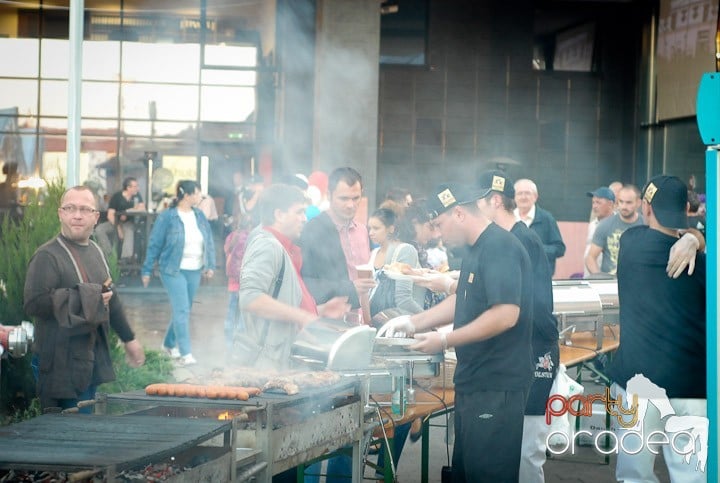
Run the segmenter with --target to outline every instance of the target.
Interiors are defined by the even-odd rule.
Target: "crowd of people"
[[[295,176],[267,186],[261,182],[236,194],[233,224],[224,244],[229,301],[225,330],[227,359],[230,363],[283,370],[291,366],[291,346],[300,330],[323,317],[377,325],[380,336],[416,338],[410,349],[430,353],[455,350],[455,440],[452,469],[454,481],[542,481],[546,439],[545,406],[559,364],[558,329],[553,312],[552,278],[556,261],[566,250],[555,217],[537,205],[538,188],[529,178],[514,182],[502,171],[479,172],[473,183],[444,183],[418,199],[406,190],[394,190],[367,219],[367,225],[356,218],[363,199],[363,177],[352,167],[340,167],[328,174],[325,188],[308,209],[309,178]],[[615,394],[624,394],[629,379],[640,372],[665,389],[675,416],[704,416],[705,319],[704,240],[699,230],[688,230],[687,205],[692,193],[680,179],[665,176],[653,178],[642,191],[631,185],[602,187],[590,193],[595,220],[590,224],[586,262],[589,274],[617,275],[620,304],[620,349],[610,369]],[[25,295],[25,312],[37,318],[35,367],[42,407],[67,407],[92,396],[98,384],[112,379],[107,332],[113,329],[124,343],[130,365],[141,365],[145,358],[112,285],[105,253],[90,237],[99,217],[97,199],[87,187],[73,187],[64,194],[58,211],[62,232],[39,249],[29,264]],[[174,202],[154,222],[141,272],[142,283],[147,287],[156,265],[170,302],[172,313],[161,349],[183,366],[196,364],[189,335],[190,309],[202,277],[212,277],[216,268],[213,234],[207,217],[199,207],[202,195],[196,181],[179,181]],[[618,456],[617,478],[632,482],[635,474],[652,474],[652,454]],[[432,271],[428,279],[392,279],[385,271],[394,263]],[[349,458],[336,456],[328,462],[329,475],[350,475]],[[411,426],[396,427],[393,461],[396,465]],[[117,210],[127,212],[137,180],[128,179]],[[670,470],[690,482],[687,465],[673,465]],[[654,354],[659,346],[669,358],[660,364]],[[686,367],[698,367],[693,378],[686,378]],[[117,217],[109,224],[120,234]]]

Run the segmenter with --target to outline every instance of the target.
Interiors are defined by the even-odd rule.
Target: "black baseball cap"
[[[471,186],[458,183],[444,183],[437,186],[427,198],[426,208],[431,219],[435,218],[446,211],[456,206],[474,202],[486,195],[489,191],[482,192]]]
[[[491,190],[502,194],[513,200],[515,196],[514,183],[504,172],[497,170],[489,170],[481,173],[477,178],[476,185],[479,191],[489,193]]]
[[[603,187],[596,188],[596,190],[586,193],[588,197],[595,197],[607,199],[611,201],[615,202],[615,196],[613,191],[608,187]]]
[[[642,195],[642,199],[651,205],[656,218],[661,225],[668,228],[679,229],[688,228],[687,217],[688,189],[686,184],[676,176],[671,176],[661,175],[652,178],[645,187]]]

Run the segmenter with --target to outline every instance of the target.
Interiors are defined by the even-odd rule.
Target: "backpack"
[[[225,268],[227,277],[239,279],[242,265],[242,261],[246,247],[249,230],[236,230],[227,235],[224,245],[224,251],[226,258],[226,264]]]

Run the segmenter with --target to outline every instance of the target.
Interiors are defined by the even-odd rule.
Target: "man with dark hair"
[[[655,176],[645,187],[642,197],[642,214],[648,224],[627,229],[620,238],[617,273],[620,308],[620,345],[609,369],[613,398],[628,401],[631,380],[640,375],[665,391],[669,404],[659,413],[653,409],[643,413],[645,417],[637,422],[643,435],[665,431],[665,441],[673,440],[673,445],[661,445],[671,480],[680,482],[705,482],[704,463],[700,458],[702,451],[707,458],[707,439],[698,441],[686,437],[696,432],[681,434],[677,431],[690,429],[680,424],[683,419],[706,422],[706,262],[704,254],[697,253],[693,275],[684,273],[675,279],[666,276],[665,262],[668,252],[687,226],[688,187],[678,178],[673,176]],[[637,427],[619,429],[628,450],[618,452],[616,475],[617,481],[657,481],[653,469],[656,453],[649,444],[636,449],[637,437],[623,437],[628,430],[639,431]],[[640,407],[648,407],[648,401],[660,409],[656,397],[640,401]],[[682,448],[689,443],[690,454],[680,453],[673,448]]]
[[[122,242],[120,258],[127,260],[132,259],[134,252],[134,237],[135,225],[132,217],[126,213],[145,211],[145,205],[139,192],[139,185],[137,179],[133,177],[128,177],[123,180],[121,191],[115,193],[108,202],[107,222],[101,224],[95,229],[98,242],[107,256],[111,253],[116,237]]]
[[[308,288],[318,303],[322,303],[335,296],[347,296],[353,308],[360,307],[359,294],[366,294],[375,284],[372,278],[358,278],[356,266],[367,264],[370,258],[370,244],[366,226],[355,219],[362,196],[362,178],[354,168],[342,167],[331,172],[329,176],[328,189],[330,206],[328,210],[320,214],[306,224],[300,240],[304,262],[302,274]]]
[[[429,198],[427,207],[447,246],[468,246],[463,259],[456,292],[429,310],[410,316],[400,316],[387,323],[378,334],[391,337],[416,335],[417,343],[409,348],[432,354],[455,346],[458,361],[454,378],[455,388],[455,426],[456,436],[452,462],[453,482],[518,482],[525,406],[533,375],[531,338],[533,310],[533,286],[532,269],[527,252],[517,238],[491,221],[480,209],[477,200],[487,194],[459,184],[445,184],[438,187]],[[454,321],[452,332],[422,332]]]
[[[340,297],[331,298],[318,306],[300,274],[303,266],[303,257],[299,248],[293,243],[299,238],[306,220],[305,211],[307,202],[304,194],[297,187],[275,184],[262,191],[256,208],[262,225],[250,232],[244,254],[240,278],[239,301],[246,327],[244,336],[257,350],[255,354],[236,354],[241,358],[250,358],[244,362],[261,367],[270,367],[280,370],[289,368],[291,346],[297,335],[304,326],[318,318],[319,314],[333,318],[341,318],[347,308],[346,298]]]
[[[98,384],[114,380],[115,376],[110,355],[109,330],[115,331],[124,345],[128,362],[135,367],[142,365],[145,359],[144,353],[129,324],[122,305],[112,286],[108,265],[99,246],[89,239],[99,215],[94,194],[87,186],[77,186],[67,190],[62,197],[58,213],[61,224],[61,233],[37,249],[29,263],[24,290],[24,309],[26,314],[36,318],[35,364],[38,371],[38,392],[41,408],[60,407],[64,409],[76,406],[79,401],[94,398]]]
[[[485,215],[499,226],[516,236],[528,253],[532,267],[533,285],[533,301],[532,340],[534,375],[525,410],[519,480],[524,483],[544,483],[543,466],[546,460],[546,438],[549,433],[549,427],[545,422],[544,414],[551,387],[559,365],[559,351],[557,321],[553,313],[552,273],[539,236],[516,218],[513,212],[515,205],[515,195],[513,182],[501,171],[488,171],[480,174],[477,181],[478,189],[483,193],[488,193],[485,197],[478,201],[478,205]]]

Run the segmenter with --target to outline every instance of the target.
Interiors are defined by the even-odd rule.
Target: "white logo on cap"
[[[448,188],[443,191],[437,195],[438,199],[445,209],[446,208],[456,202],[456,199],[452,193],[449,188]]]
[[[494,175],[492,181],[491,189],[497,191],[504,192],[505,182],[505,178],[498,176]]]
[[[652,203],[652,200],[658,190],[656,186],[651,182],[647,187],[645,191],[644,198],[648,203]]]

